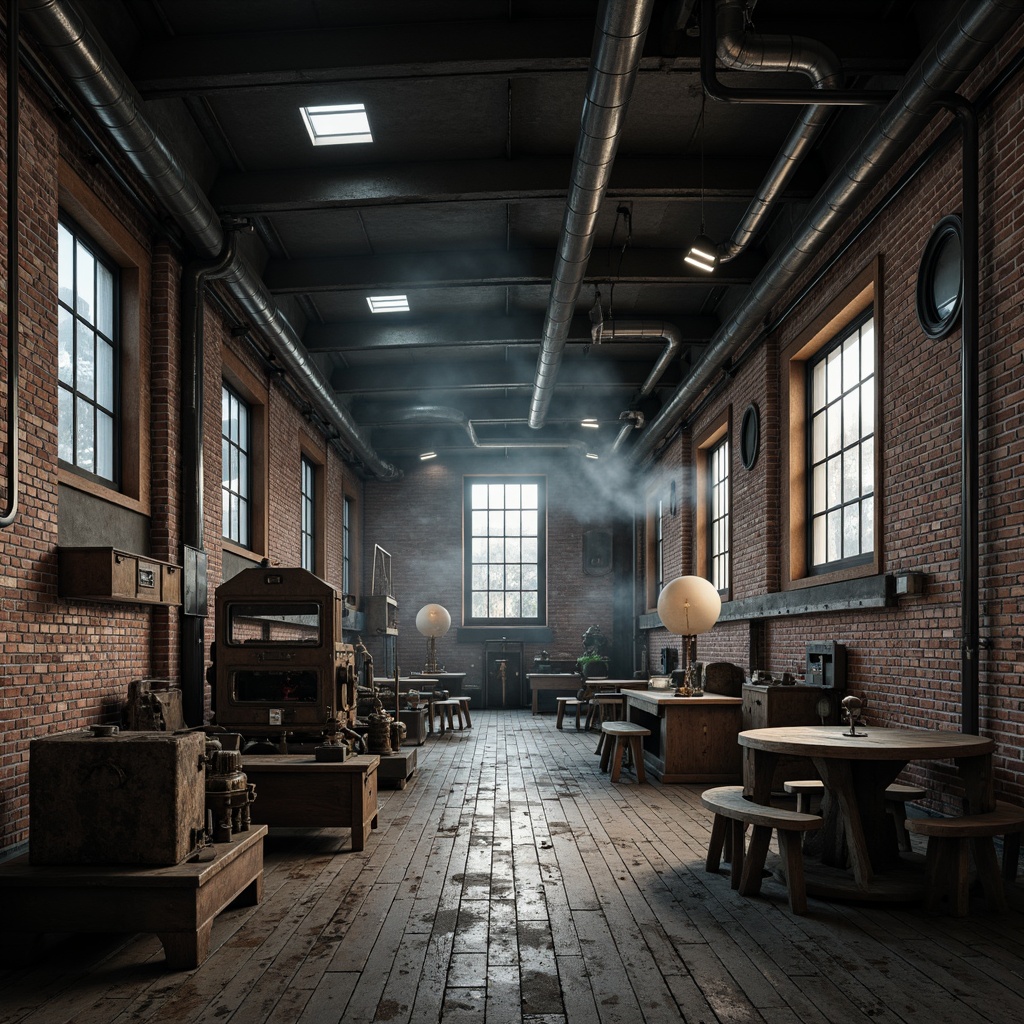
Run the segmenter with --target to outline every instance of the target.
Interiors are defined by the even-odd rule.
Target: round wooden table
[[[773,774],[780,755],[807,757],[812,761],[827,789],[821,810],[825,823],[821,833],[821,864],[830,870],[822,875],[830,881],[817,887],[819,895],[882,899],[915,899],[921,894],[923,879],[916,870],[908,883],[895,835],[886,814],[885,791],[909,762],[923,760],[955,760],[963,786],[965,814],[991,811],[995,805],[992,771],[993,739],[948,731],[858,726],[856,735],[850,735],[850,727],[821,725],[755,729],[739,733],[739,742],[745,751],[744,776],[746,793],[756,802],[769,804]],[[808,867],[808,892],[819,881]],[[847,855],[853,877],[846,871]]]

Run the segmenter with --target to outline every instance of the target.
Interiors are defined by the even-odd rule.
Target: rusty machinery
[[[212,649],[213,665],[209,671],[216,725],[244,736],[249,750],[256,744],[271,744],[278,752],[295,752],[325,744],[344,743],[356,719],[356,660],[353,646],[342,642],[343,597],[335,588],[304,569],[260,566],[241,571],[216,589],[216,638]]]

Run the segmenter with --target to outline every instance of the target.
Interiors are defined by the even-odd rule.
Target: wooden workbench
[[[663,783],[702,783],[727,784],[740,782],[742,777],[742,753],[737,737],[742,728],[742,698],[710,695],[698,697],[679,697],[664,691],[631,691],[625,691],[627,719],[651,729],[651,736],[644,739],[644,755],[646,768]]]
[[[3,907],[2,925],[6,933],[142,932],[155,933],[163,944],[168,967],[183,970],[198,967],[209,953],[212,924],[216,915],[236,900],[253,906],[262,898],[264,825],[254,825],[246,832],[236,834],[229,843],[213,844],[211,860],[194,859],[169,867],[30,865],[27,854],[0,864],[0,903]]]
[[[266,825],[288,827],[349,827],[352,831],[352,849],[357,852],[363,849],[372,829],[377,827],[378,811],[377,790],[380,759],[378,755],[352,755],[342,762],[318,762],[310,755],[251,755],[243,757],[243,769],[249,782],[256,785],[256,798],[251,807],[252,820]]]

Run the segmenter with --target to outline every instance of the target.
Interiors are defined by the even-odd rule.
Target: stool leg
[[[969,841],[965,838],[959,838],[953,841],[952,858],[952,884],[950,900],[951,904],[951,912],[958,917],[967,916],[969,908]]]
[[[565,707],[565,702],[560,700],[558,702],[558,707],[556,719],[556,729],[561,730],[563,727],[563,722]]]
[[[624,756],[627,745],[623,742],[624,738],[616,735],[612,754],[611,775],[611,782],[617,782],[620,778]]]
[[[745,855],[744,850],[744,837],[745,827],[744,823],[738,820],[730,820],[729,824],[730,874],[730,884],[732,889],[738,889],[743,871]]]
[[[467,728],[472,728],[470,709],[470,702],[467,698],[462,704],[462,708]]]
[[[993,840],[990,836],[974,837],[970,842],[979,879],[990,908],[999,911],[1004,910],[1006,902],[1001,874]]]
[[[717,873],[720,868],[723,850],[728,831],[729,820],[719,814],[714,814],[712,829],[705,865],[706,872]]]
[[[595,754],[602,754],[604,747],[605,734],[601,732],[598,739],[597,745],[595,749]]]
[[[581,702],[577,702],[576,709],[576,713],[575,726],[577,731],[581,731],[581,714],[583,706]]]
[[[739,887],[741,895],[749,896],[758,894],[761,888],[763,872],[772,832],[771,826],[759,825],[754,825],[751,834],[751,838],[744,856],[744,862]]]
[[[791,911],[795,914],[805,914],[807,909],[805,876],[800,834],[782,830],[777,830],[780,851],[785,861],[786,881]]]
[[[604,744],[601,758],[600,767],[602,772],[608,772],[613,748],[613,744],[608,736],[602,733]]]
[[[886,812],[892,817],[896,833],[898,847],[901,851],[908,852],[912,849],[910,837],[905,825],[906,817],[906,810],[904,801],[886,801]]]
[[[1021,838],[1020,833],[1011,833],[1003,836],[1003,851],[1002,874],[1005,881],[1014,882],[1017,876],[1020,853]]]
[[[640,736],[631,736],[629,739],[638,783],[646,783],[646,778],[645,768],[641,746]]]
[[[459,729],[461,731],[465,728],[461,703],[452,708],[454,716],[457,717]]]

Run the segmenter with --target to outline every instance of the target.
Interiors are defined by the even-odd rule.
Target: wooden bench
[[[799,833],[815,830],[821,827],[823,819],[816,815],[758,804],[744,798],[742,786],[724,786],[705,791],[701,797],[703,805],[715,814],[705,867],[707,871],[715,873],[719,870],[726,839],[731,838],[730,880],[732,887],[747,896],[759,894],[772,831],[777,831],[780,851],[785,863],[785,874],[790,907],[794,914],[804,914],[807,907],[802,850]],[[754,826],[749,846],[744,853],[744,831],[747,824]]]
[[[905,826],[907,802],[924,799],[927,790],[919,786],[897,783],[892,783],[885,791],[886,809],[894,825],[899,849],[909,852],[911,848],[911,843]],[[824,783],[819,779],[787,780],[783,786],[785,791],[796,796],[796,810],[805,813],[813,813],[811,802],[815,796],[821,796],[824,791]]]
[[[1016,877],[1020,848],[1020,837],[1024,829],[1024,809],[998,801],[994,811],[979,814],[945,818],[908,818],[905,824],[909,832],[928,837],[927,858],[928,888],[926,907],[936,910],[943,897],[948,895],[950,912],[955,916],[967,916],[969,901],[969,855],[973,853],[979,881],[992,909],[1001,910],[1005,907],[1004,879],[1012,882]],[[993,839],[996,835],[1004,838],[1003,870],[1001,876]]]
[[[194,859],[169,867],[101,866],[33,866],[25,854],[0,865],[0,902],[3,906],[3,928],[9,933],[154,932],[163,944],[167,966],[178,971],[197,968],[209,953],[213,919],[230,904],[255,905],[261,900],[263,884],[263,840],[268,830],[264,824],[233,836],[231,842],[215,844]]]
[[[600,764],[602,772],[609,770],[609,762],[611,769],[610,782],[618,782],[622,769],[624,756],[628,747],[634,764],[638,783],[646,783],[646,778],[641,741],[643,737],[651,735],[651,730],[634,723],[621,721],[605,721],[601,727],[605,742]]]
[[[557,710],[556,721],[556,729],[563,729],[564,716],[567,708],[575,709],[576,728],[578,732],[581,729],[582,719],[582,709],[589,703],[586,701],[582,701],[574,697],[556,697]]]

